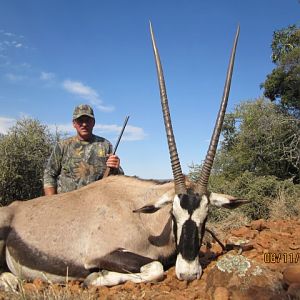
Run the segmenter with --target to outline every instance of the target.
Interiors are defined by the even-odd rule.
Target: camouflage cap
[[[81,105],[76,106],[73,113],[73,120],[74,120],[84,115],[89,117],[94,118],[94,114],[93,110],[89,105],[85,104],[81,104]]]

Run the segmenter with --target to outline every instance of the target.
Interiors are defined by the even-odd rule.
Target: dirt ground
[[[300,299],[300,220],[265,221],[257,220],[248,225],[227,233],[227,243],[247,243],[252,248],[241,253],[237,250],[232,250],[224,255],[220,246],[213,241],[201,247],[201,264],[203,268],[203,274],[200,280],[189,282],[177,280],[174,267],[165,272],[165,278],[160,282],[136,284],[130,282],[112,287],[94,287],[82,288],[81,282],[72,282],[63,286],[46,284],[37,279],[32,283],[21,283],[18,293],[6,292],[0,293],[0,299],[177,299],[211,299],[215,300],[238,299]],[[238,274],[233,265],[228,266],[228,258],[238,261],[235,267],[241,269],[242,265],[246,262],[246,269],[251,265],[252,269],[251,274],[247,271]],[[291,275],[284,274],[288,268],[293,268]],[[289,281],[288,276],[295,276],[294,282]],[[223,269],[227,258],[227,264]],[[294,271],[296,266],[296,276]]]

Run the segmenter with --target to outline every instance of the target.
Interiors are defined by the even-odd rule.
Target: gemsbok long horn
[[[159,85],[161,101],[165,127],[168,143],[170,157],[173,175],[175,187],[175,194],[186,194],[187,192],[185,181],[182,171],[180,163],[176,146],[175,138],[173,132],[171,120],[168,103],[167,94],[166,90],[164,77],[161,63],[160,58],[156,44],[152,27],[151,22],[150,23],[150,30],[154,55],[155,59]]]
[[[196,191],[200,193],[207,193],[207,188],[208,182],[212,167],[216,152],[221,131],[225,115],[230,89],[232,75],[233,71],[236,49],[240,30],[240,26],[238,25],[232,50],[225,83],[223,95],[218,115],[207,153],[201,172],[199,180],[197,182]]]

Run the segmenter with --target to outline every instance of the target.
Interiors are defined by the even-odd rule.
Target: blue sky
[[[126,174],[149,178],[171,178],[172,176],[162,118],[158,87],[149,31],[149,19],[152,23],[164,70],[175,136],[183,171],[187,174],[189,165],[201,162],[205,156],[223,90],[228,61],[237,24],[241,24],[241,29],[229,101],[228,112],[242,101],[255,99],[263,94],[259,86],[274,67],[271,61],[271,44],[273,32],[291,24],[299,25],[300,5],[299,0],[255,0],[251,1],[223,0],[206,1],[192,0],[150,0],[109,0],[76,0],[72,1],[54,0],[1,0],[0,8],[0,132],[5,133],[16,120],[25,116],[39,119],[44,124],[74,134],[71,124],[72,112],[75,106],[82,103],[88,103],[94,107],[97,123],[94,133],[106,137],[114,144],[126,115],[131,115],[124,138],[119,146],[118,153]]]

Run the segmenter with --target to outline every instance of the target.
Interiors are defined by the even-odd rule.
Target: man
[[[44,175],[44,191],[45,195],[49,195],[71,191],[79,188],[102,178],[105,170],[108,166],[112,169],[110,174],[124,174],[120,164],[120,160],[118,156],[112,154],[112,146],[110,142],[102,137],[97,136],[92,133],[95,122],[93,109],[88,105],[78,105],[73,112],[73,127],[77,130],[77,135],[57,143],[54,148],[45,168]]]

